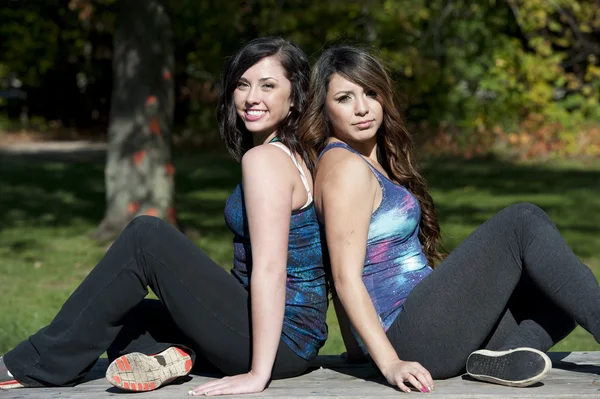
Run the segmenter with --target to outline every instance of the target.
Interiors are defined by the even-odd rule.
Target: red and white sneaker
[[[183,350],[177,347],[170,347],[163,351],[154,355],[147,355],[135,352],[124,355],[114,360],[109,366],[106,373],[107,380],[114,386],[123,390],[136,391],[149,391],[154,390],[175,380],[188,374],[192,367],[192,361],[190,355]]]
[[[0,390],[4,390],[18,388],[23,388],[24,386],[16,380],[12,374],[8,370],[4,362],[3,357],[0,357]]]

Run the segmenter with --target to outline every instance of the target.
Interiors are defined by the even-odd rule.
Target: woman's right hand
[[[409,392],[412,390],[405,385],[405,381],[409,383],[418,390],[424,393],[434,391],[433,380],[429,372],[421,365],[417,362],[410,362],[399,360],[397,360],[392,362],[383,369],[381,371],[384,376],[389,383],[394,386],[398,386],[403,392]]]

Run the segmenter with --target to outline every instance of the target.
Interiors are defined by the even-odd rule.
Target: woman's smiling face
[[[292,84],[285,75],[285,71],[276,55],[264,58],[245,71],[239,80],[233,94],[237,113],[243,122],[247,130],[252,133],[270,134],[276,131],[279,125],[289,114],[292,106],[291,97]]]

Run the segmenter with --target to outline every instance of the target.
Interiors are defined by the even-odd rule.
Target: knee
[[[126,228],[138,229],[143,228],[156,227],[163,220],[154,216],[144,215],[140,215],[131,220]]]
[[[521,218],[527,217],[531,215],[546,215],[545,211],[544,211],[538,206],[531,203],[524,202],[520,203],[516,203],[504,209],[508,212],[520,219]]]
[[[153,229],[159,228],[167,224],[165,221],[157,217],[145,215],[140,215],[131,220],[124,230],[123,233],[133,234],[137,234],[149,232]]]
[[[524,203],[517,203],[510,206],[501,211],[510,221],[513,225],[519,229],[529,225],[534,218],[540,221],[551,222],[549,216],[539,207],[531,203],[522,202]]]

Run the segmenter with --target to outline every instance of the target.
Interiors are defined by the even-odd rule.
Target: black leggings
[[[572,331],[578,323],[588,331],[600,342],[600,288],[592,271],[574,255],[547,214],[535,205],[522,203],[506,208],[479,227],[462,243],[426,278],[415,287],[404,304],[404,309],[386,333],[401,360],[419,361],[436,379],[456,376],[463,371],[467,357],[471,352],[483,348],[497,350],[526,346],[546,351]]]
[[[248,292],[237,280],[210,259],[186,237],[161,219],[146,216],[134,219],[121,234],[98,264],[69,298],[51,323],[4,355],[5,364],[18,381],[28,385],[72,386],[82,379],[103,352],[108,351],[113,356],[133,350],[152,355],[175,344],[189,350],[195,360],[197,355],[228,375],[247,372],[251,364],[251,330]],[[309,363],[280,341],[272,378],[283,378],[297,375],[305,371]],[[148,292],[147,286],[154,291],[161,301],[143,300]]]

